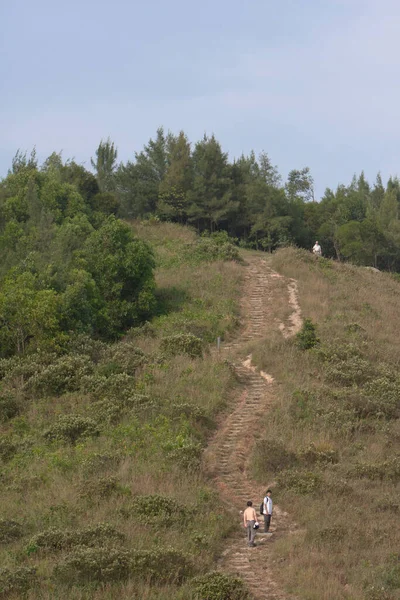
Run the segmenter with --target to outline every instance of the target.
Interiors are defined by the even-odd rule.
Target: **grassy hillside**
[[[272,257],[272,266],[282,274],[297,278],[303,315],[315,324],[318,343],[308,349],[301,349],[298,339],[285,340],[278,333],[254,347],[253,357],[260,367],[274,375],[279,383],[277,400],[273,411],[265,419],[265,434],[255,449],[256,477],[265,483],[274,484],[275,499],[288,510],[300,528],[296,534],[281,540],[277,545],[278,573],[289,590],[300,598],[310,600],[398,600],[400,596],[400,531],[399,524],[400,502],[400,341],[398,330],[400,319],[400,282],[391,275],[322,259],[318,260],[305,251],[284,248]]]
[[[129,331],[121,341],[108,345],[81,335],[70,341],[69,353],[31,353],[24,357],[0,360],[0,467],[2,510],[0,525],[0,598],[82,599],[89,598],[115,599],[196,598],[194,577],[211,570],[224,538],[230,530],[230,517],[223,513],[214,490],[209,487],[199,468],[201,451],[215,425],[216,414],[224,407],[233,383],[231,373],[216,354],[210,353],[210,344],[236,327],[242,267],[232,259],[236,252],[223,240],[198,240],[192,231],[173,225],[150,223],[133,225],[137,237],[149,241],[155,251],[158,315],[150,324]]]

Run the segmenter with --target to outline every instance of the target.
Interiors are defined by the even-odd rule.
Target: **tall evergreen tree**
[[[157,210],[160,215],[182,222],[186,222],[188,206],[188,195],[193,183],[193,176],[192,161],[190,143],[185,133],[182,131],[176,136],[168,134],[166,142],[166,147],[167,165],[165,173],[159,187],[159,199]]]
[[[191,205],[189,209],[189,219],[201,229],[207,227],[212,231],[221,226],[228,223],[230,217],[237,213],[238,201],[232,201],[230,171],[227,154],[223,152],[219,143],[214,136],[209,137],[205,135],[203,139],[196,144],[193,154],[194,179],[193,188],[190,194]]]
[[[116,181],[115,180],[115,173],[117,166],[117,159],[118,153],[113,141],[112,143],[109,137],[104,143],[102,139],[96,151],[96,160],[91,159],[92,166],[95,170],[98,183],[101,192],[111,192],[115,190]]]

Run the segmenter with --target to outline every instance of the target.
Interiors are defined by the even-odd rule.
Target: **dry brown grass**
[[[274,498],[289,511],[299,526],[299,532],[276,543],[281,561],[279,571],[283,582],[297,597],[309,600],[398,600],[400,596],[400,529],[398,525],[400,481],[400,471],[396,476],[389,464],[396,456],[400,458],[400,396],[397,400],[397,418],[349,416],[346,410],[356,396],[365,393],[365,382],[362,377],[347,385],[329,374],[333,359],[324,360],[321,352],[336,346],[343,347],[350,344],[358,348],[361,358],[369,365],[365,376],[375,382],[386,372],[393,381],[398,379],[400,340],[397,327],[400,320],[400,283],[387,274],[327,261],[316,261],[304,251],[286,249],[274,254],[271,265],[279,272],[298,281],[302,314],[316,325],[321,345],[314,350],[300,351],[294,339],[286,340],[274,332],[253,350],[253,362],[276,377],[278,394],[274,409],[266,420],[266,439],[283,442],[285,449],[296,454],[299,460],[294,470],[298,477],[307,470],[321,477],[322,487],[314,493],[304,494],[275,484]],[[336,464],[304,464],[303,453],[312,443],[316,449],[336,451],[339,459]],[[257,475],[263,481],[285,482],[285,474],[259,469]],[[378,403],[385,400],[385,388],[378,388],[373,399]],[[263,457],[259,464],[268,463],[268,457]],[[360,465],[368,466],[367,472],[360,470]],[[337,369],[348,369],[346,362]]]

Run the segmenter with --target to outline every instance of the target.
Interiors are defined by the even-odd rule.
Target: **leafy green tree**
[[[82,269],[72,269],[68,274],[68,282],[65,289],[61,296],[61,326],[63,330],[91,334],[102,326],[102,316],[105,309],[105,301],[100,292],[92,276],[87,272]]]
[[[137,324],[151,315],[155,305],[153,271],[155,264],[152,252],[147,244],[134,238],[130,227],[111,215],[98,230],[92,232],[85,242],[81,255],[80,265],[83,269],[90,273],[106,303],[103,312],[103,323],[100,327],[100,334],[114,337],[125,328]]]
[[[299,199],[305,202],[314,200],[314,181],[308,166],[300,170],[293,169],[289,174],[285,188],[290,202],[293,202]]]
[[[53,346],[59,331],[59,313],[60,299],[54,290],[46,289],[40,289],[38,278],[30,272],[18,273],[10,273],[3,283],[0,294],[0,334],[1,346],[3,355],[15,352],[19,354],[23,353],[29,344],[37,346],[45,344]]]

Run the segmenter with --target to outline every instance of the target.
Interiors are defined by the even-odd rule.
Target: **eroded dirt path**
[[[233,356],[243,354],[240,359],[233,359],[231,363],[237,377],[242,384],[242,390],[231,413],[226,416],[208,448],[205,458],[206,464],[213,474],[222,499],[238,516],[238,531],[230,538],[219,564],[221,570],[238,575],[245,581],[256,600],[288,600],[289,596],[280,589],[274,578],[273,544],[276,539],[293,531],[294,527],[287,514],[275,504],[270,533],[263,535],[263,518],[260,519],[260,528],[256,537],[256,548],[248,548],[240,512],[245,509],[247,500],[251,499],[257,512],[268,482],[261,486],[253,481],[249,473],[252,448],[260,419],[269,409],[274,399],[275,385],[273,374],[259,372],[252,364],[250,355],[245,355],[246,343],[257,338],[266,338],[273,328],[280,330],[285,338],[298,332],[302,323],[296,281],[287,279],[272,270],[262,258],[252,257],[248,263],[242,301],[242,317],[244,325],[242,332],[235,342],[221,349],[228,361]],[[279,297],[279,302],[286,302],[291,311],[285,324],[275,317],[274,310]],[[282,298],[282,282],[286,288],[286,296]]]

